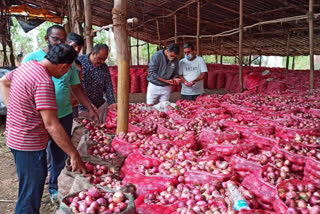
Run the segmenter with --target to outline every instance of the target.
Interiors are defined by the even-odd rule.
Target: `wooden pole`
[[[116,46],[117,53],[118,75],[118,91],[117,95],[118,97],[117,102],[118,100],[117,117],[117,135],[121,132],[128,132],[129,104],[129,59],[128,40],[128,36],[126,26],[126,20],[127,0],[114,0],[114,7],[112,11],[113,17],[112,16],[113,22],[114,38]]]
[[[294,70],[295,62],[295,56],[293,56],[292,63],[292,70]]]
[[[157,18],[156,20],[157,33],[158,37],[158,48],[160,51],[161,47],[161,39],[159,29],[159,22]]]
[[[220,68],[222,68],[223,62],[223,55],[220,55]]]
[[[243,90],[242,71],[243,57],[242,49],[243,41],[243,0],[240,0],[239,15],[240,16],[239,19],[239,74],[240,92],[244,91]]]
[[[220,39],[219,42],[220,56],[220,68],[222,68],[223,60],[223,46],[222,42],[223,44],[222,39]]]
[[[138,34],[138,30],[137,33],[137,38],[136,45],[137,59],[137,65],[139,65],[139,43]]]
[[[290,55],[289,57],[290,51],[290,31],[287,36],[287,40],[286,53],[286,74],[288,72],[289,64],[289,59]]]
[[[87,54],[91,53],[93,46],[93,39],[91,35],[92,25],[92,15],[91,4],[91,0],[84,0],[84,5],[85,23],[85,29],[86,47],[86,52]]]
[[[260,55],[259,66],[260,67],[261,67],[262,61],[262,55]]]
[[[216,53],[215,57],[215,61],[217,65],[218,63],[218,55]]]
[[[148,58],[148,64],[150,60],[150,54],[149,41],[147,44]]]
[[[129,58],[129,65],[132,65],[132,52],[131,41],[131,37],[128,37],[128,44]]]
[[[309,0],[309,42],[310,54],[309,52],[310,58],[310,89],[313,89],[314,87],[314,31],[313,33],[314,29],[313,12],[313,0]]]
[[[196,41],[197,49],[197,55],[200,55],[200,0],[198,0],[197,9],[197,37]]]
[[[175,36],[174,34],[175,38],[175,44],[178,44],[177,30],[177,17],[178,16],[174,15],[174,24]]]

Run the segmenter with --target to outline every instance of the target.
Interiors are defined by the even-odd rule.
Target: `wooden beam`
[[[129,58],[129,65],[132,65],[132,53],[131,38],[133,37],[128,37],[128,44]]]
[[[174,26],[175,34],[174,32],[175,40],[175,44],[179,43],[178,42],[177,31],[177,17],[175,13],[174,18]]]
[[[150,61],[150,54],[149,41],[147,44],[147,50],[148,54],[147,52],[148,56],[148,64]]]
[[[313,0],[309,0],[309,14],[308,12],[309,20],[309,44],[310,52],[309,50],[310,60],[310,89],[313,89],[314,87],[314,32],[313,34],[314,23],[313,18],[314,20],[313,13]]]
[[[290,32],[288,32],[287,38],[286,53],[286,74],[288,71],[289,65],[289,61],[290,47]]]
[[[158,45],[159,49],[158,47],[159,51],[161,47],[161,39],[159,29],[159,22],[157,18],[156,20],[156,24],[158,39]]]
[[[114,0],[114,7],[112,11],[113,17],[113,24],[114,36],[116,47],[117,53],[118,75],[118,91],[117,95],[118,97],[117,120],[117,135],[121,132],[128,132],[129,107],[129,58],[128,41],[128,37],[126,27],[127,26],[126,21],[127,0]]]
[[[197,37],[196,41],[197,49],[197,54],[199,57],[200,53],[200,0],[198,0],[197,7]]]
[[[84,0],[84,5],[85,23],[85,30],[86,48],[86,52],[87,54],[91,53],[93,46],[93,39],[91,35],[92,25],[92,15],[91,4],[91,0]]]
[[[242,72],[243,57],[242,54],[243,36],[243,0],[240,0],[239,11],[239,44],[239,76],[240,92],[244,91],[243,90]]]
[[[295,64],[295,56],[293,56],[292,63],[292,68],[290,69],[294,70]]]
[[[259,66],[260,67],[261,67],[262,61],[262,55],[260,55]]]

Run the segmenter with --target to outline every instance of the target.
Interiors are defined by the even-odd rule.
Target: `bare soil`
[[[14,161],[13,156],[11,152],[6,145],[6,140],[4,132],[5,128],[3,124],[0,127],[0,214],[13,214],[17,198],[18,192],[18,180]],[[56,212],[57,207],[51,203],[48,191],[48,187],[46,184],[42,200],[40,214],[52,214]],[[130,95],[130,102],[132,103],[145,102],[145,94],[141,93],[136,93],[138,94]],[[171,94],[170,102],[176,102],[180,97],[180,93],[176,92]],[[217,89],[218,90],[207,90],[206,93],[211,94],[215,93],[218,94],[225,94],[225,92],[222,88],[221,90]]]

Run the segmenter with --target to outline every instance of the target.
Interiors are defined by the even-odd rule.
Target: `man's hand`
[[[188,87],[190,87],[194,85],[196,83],[193,81],[189,81],[191,82],[185,82],[184,84]]]
[[[170,85],[173,85],[174,83],[173,79],[168,79],[170,80],[166,80],[165,82]]]
[[[100,123],[99,118],[99,117],[96,110],[93,108],[91,109],[89,109],[88,115],[89,119],[93,120],[95,123],[99,124]]]
[[[109,111],[110,110],[113,111],[117,111],[117,103],[115,103],[108,106]]]
[[[181,79],[179,78],[175,78],[173,79],[174,85],[179,85],[181,83]]]
[[[84,174],[86,174],[86,169],[84,164],[79,154],[80,153],[76,153],[70,157],[71,161],[71,163],[72,171]]]

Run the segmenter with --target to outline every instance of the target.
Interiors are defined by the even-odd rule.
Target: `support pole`
[[[114,36],[116,47],[117,53],[118,75],[118,88],[117,99],[118,103],[117,114],[117,135],[121,132],[128,132],[129,104],[129,59],[128,40],[128,36],[126,26],[126,20],[127,0],[114,0],[114,7],[112,11],[113,17],[113,24]]]
[[[177,29],[177,18],[175,14],[174,16],[174,25],[175,35],[174,33],[175,40],[175,44],[178,44]]]
[[[220,39],[219,42],[220,56],[220,68],[222,68],[223,60],[223,47],[222,42],[223,44],[222,39]]]
[[[157,30],[158,40],[158,48],[160,51],[161,47],[161,41],[159,29],[159,22],[157,18],[156,23]]]
[[[149,41],[147,44],[148,58],[148,64],[150,61],[150,52]]]
[[[260,67],[261,67],[262,61],[262,55],[260,55],[259,66]]]
[[[136,57],[137,61],[137,65],[139,65],[139,41],[138,36],[138,32],[137,30],[137,35],[136,48],[137,56]]]
[[[218,55],[216,53],[215,57],[215,61],[217,65],[218,63]]]
[[[239,74],[240,92],[244,91],[243,90],[242,71],[243,57],[242,49],[243,41],[243,0],[240,0],[239,15],[240,16],[239,19]]]
[[[286,53],[286,74],[288,72],[289,64],[289,59],[290,55],[289,57],[290,51],[290,31],[287,36],[287,40]]]
[[[131,38],[129,35],[128,40],[128,44],[129,58],[129,65],[132,65],[132,51],[131,42]]]
[[[197,37],[196,41],[197,49],[197,54],[199,57],[200,53],[200,0],[198,0],[197,7]]]
[[[294,70],[295,62],[295,56],[293,56],[292,63],[292,70]]]
[[[85,23],[85,30],[86,48],[86,52],[87,54],[91,53],[93,46],[93,39],[91,35],[92,25],[92,15],[91,4],[91,0],[84,0],[84,5]]]
[[[313,89],[314,87],[314,31],[313,33],[314,29],[313,12],[313,0],[309,0],[309,14],[308,12],[309,18],[309,42],[310,54],[309,52],[310,58],[310,89]]]

